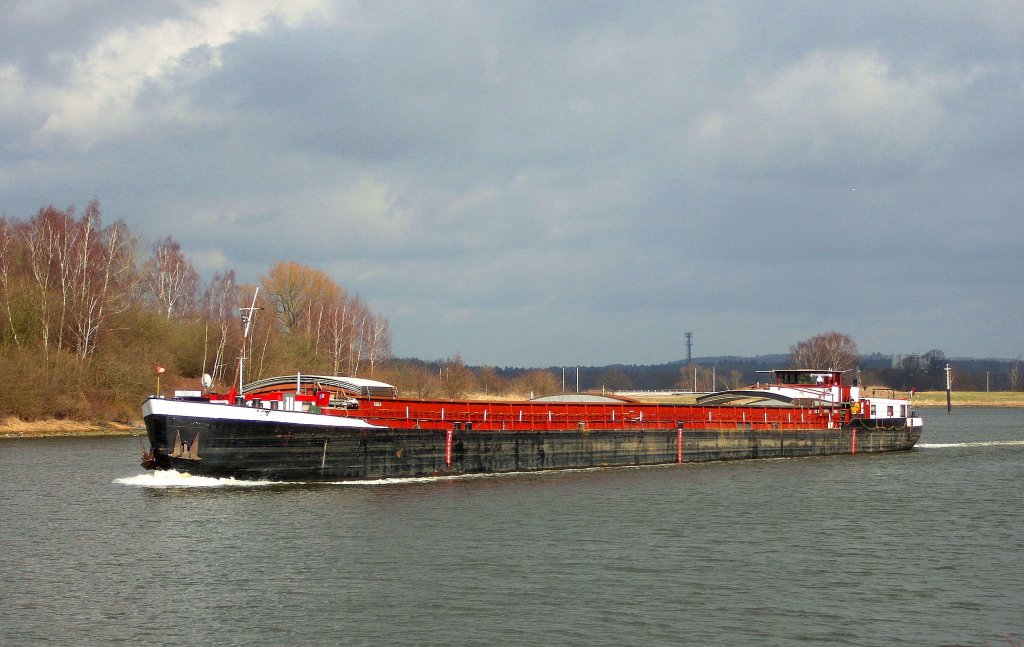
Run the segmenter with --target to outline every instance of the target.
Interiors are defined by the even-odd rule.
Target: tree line
[[[880,381],[897,389],[942,390],[946,388],[946,365],[950,365],[952,388],[956,391],[1020,391],[1024,385],[1021,359],[989,359],[947,358],[941,350],[932,350],[922,355],[912,355],[900,358],[884,358],[888,361],[874,369]]]
[[[677,385],[686,390],[713,390],[730,388],[765,380],[757,372],[774,368],[811,368],[845,370],[847,382],[856,377],[864,385],[890,388],[900,391],[944,390],[946,386],[946,366],[950,365],[952,388],[958,391],[1021,391],[1023,374],[1020,359],[991,359],[947,358],[942,350],[934,349],[922,354],[895,356],[877,354],[861,355],[850,335],[834,331],[820,334],[793,344],[788,355],[757,358],[711,358],[682,367]]]
[[[292,262],[276,262],[253,284],[239,283],[234,270],[218,272],[204,282],[172,236],[147,246],[121,220],[105,225],[100,204],[93,200],[83,212],[46,206],[27,219],[0,217],[0,416],[14,415],[26,419],[49,417],[137,422],[139,404],[155,389],[156,366],[165,367],[164,389],[195,388],[204,372],[212,376],[215,389],[228,389],[238,381],[238,358],[244,351],[246,381],[296,372],[370,377],[394,384],[407,396],[461,399],[480,394],[490,397],[523,398],[567,392],[672,389],[706,391],[739,387],[766,379],[758,371],[788,366],[859,371],[862,383],[906,390],[944,388],[945,357],[939,350],[907,358],[894,367],[885,356],[861,356],[849,335],[831,331],[791,345],[789,354],[746,358],[710,358],[685,365],[681,362],[644,366],[518,368],[467,365],[458,354],[436,361],[392,358],[389,322],[320,270]],[[968,390],[1020,389],[1020,361],[953,362],[954,388]],[[254,305],[247,338],[243,341],[241,314]]]
[[[237,360],[243,349],[240,309],[255,304],[259,315],[252,318],[246,351],[246,381],[297,371],[374,376],[390,356],[389,320],[372,312],[366,303],[319,270],[292,262],[277,262],[254,284],[239,283],[234,270],[218,272],[205,282],[172,236],[147,246],[123,221],[104,223],[100,202],[93,200],[83,212],[46,206],[27,219],[0,216],[0,415],[137,421],[139,403],[153,390],[157,365],[166,368],[166,388],[194,388],[203,372],[212,375],[216,387],[228,388],[239,377]]]

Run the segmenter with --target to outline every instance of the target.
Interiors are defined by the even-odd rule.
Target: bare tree
[[[508,381],[501,376],[493,366],[483,366],[477,370],[477,379],[481,387],[486,394],[505,394],[509,388]]]
[[[370,359],[370,375],[390,350],[390,340],[386,320],[377,321],[358,297],[350,299],[342,290],[326,312],[326,333],[328,341],[328,358],[335,374],[343,371],[350,375],[357,375],[364,359]]]
[[[215,383],[224,384],[227,371],[227,347],[237,320],[239,293],[234,271],[230,270],[224,274],[215,274],[204,293],[203,302],[203,315],[207,322],[208,329],[212,326],[216,332],[216,339],[214,343],[214,358],[209,372]],[[204,359],[203,367],[205,373],[207,366]]]
[[[713,370],[695,363],[691,363],[680,368],[680,378],[678,385],[680,388],[694,392],[709,391],[715,390],[713,383]]]
[[[281,262],[274,265],[260,280],[271,301],[283,329],[287,333],[292,349],[321,364],[335,374],[358,375],[365,365],[371,376],[390,355],[390,337],[388,321],[384,317],[375,316],[358,296],[351,296],[322,271],[298,264]]]
[[[44,208],[26,224],[23,232],[30,270],[36,286],[39,326],[44,352],[47,356],[53,346],[59,351],[67,347],[83,359],[92,353],[107,320],[128,307],[135,280],[133,258],[135,241],[124,223],[118,222],[103,228],[99,203],[94,199],[80,219],[75,218],[73,207],[61,212],[52,206]]]
[[[341,371],[347,346],[347,340],[350,334],[349,330],[348,303],[347,297],[331,305],[327,315],[327,330],[329,345],[329,358],[332,368],[332,374],[338,375]]]
[[[55,284],[55,249],[58,244],[59,233],[62,228],[62,221],[69,215],[51,206],[40,209],[36,216],[26,223],[22,232],[27,252],[29,268],[33,279],[37,296],[36,301],[38,315],[38,329],[43,348],[44,358],[48,358],[50,350],[54,326],[50,300]],[[57,328],[59,333],[60,327],[58,323]]]
[[[518,377],[514,382],[514,388],[521,393],[528,394],[532,397],[540,397],[559,393],[561,391],[560,382],[556,376],[549,371],[540,369],[534,369]]]
[[[117,222],[107,227],[102,226],[98,201],[92,201],[78,226],[78,244],[73,248],[71,281],[73,305],[72,322],[77,354],[83,359],[91,353],[98,342],[100,330],[109,317],[125,310],[129,306],[128,297],[132,290],[130,285],[133,280],[133,258],[135,242],[124,222]]]
[[[790,363],[792,367],[828,370],[850,370],[858,365],[860,358],[856,345],[848,335],[837,332],[827,332],[797,343],[790,347]]]
[[[322,271],[293,262],[280,262],[272,266],[266,275],[259,277],[264,289],[274,302],[277,315],[288,333],[305,332],[310,332],[310,314],[322,308],[326,309],[340,297],[340,288]]]
[[[1020,359],[1019,357],[1012,362],[1007,372],[1008,379],[1011,391],[1015,391],[1019,390],[1021,382],[1021,372]]]
[[[240,345],[240,353],[246,358],[244,380],[246,384],[262,378],[266,367],[273,358],[270,351],[271,341],[277,328],[269,317],[261,317],[257,314],[269,306],[259,291],[259,287],[248,284],[244,284],[239,287],[240,298],[235,311],[239,317]],[[241,314],[244,310],[253,306],[257,309]],[[244,337],[244,330],[248,330],[248,337]],[[238,379],[238,373],[234,376]]]
[[[11,339],[15,346],[20,346],[21,342],[15,322],[12,307],[13,297],[11,267],[14,254],[14,234],[11,226],[6,217],[1,217],[0,222],[0,295],[5,307]]]
[[[387,319],[379,316],[371,316],[368,323],[368,351],[369,373],[370,377],[373,377],[376,369],[390,354],[391,342],[389,328],[389,323]]]
[[[154,245],[153,254],[146,264],[145,269],[146,283],[152,297],[165,314],[165,318],[169,320],[177,313],[186,313],[193,307],[198,279],[198,274],[181,250],[180,244],[170,236]]]
[[[743,372],[738,369],[734,368],[729,371],[728,377],[724,379],[725,386],[729,389],[737,389],[742,387],[745,385]]]
[[[434,396],[440,389],[440,382],[436,372],[421,364],[417,364],[407,367],[399,372],[398,381],[403,387],[403,391],[408,390],[417,397],[422,398],[429,398]]]
[[[465,364],[460,354],[456,353],[447,360],[441,369],[440,377],[445,396],[451,399],[462,399],[472,391],[477,385],[475,376]]]
[[[357,375],[364,357],[366,334],[366,324],[371,315],[368,309],[357,295],[350,302],[348,309],[350,318],[349,325],[350,334],[347,340],[347,352],[348,374]]]

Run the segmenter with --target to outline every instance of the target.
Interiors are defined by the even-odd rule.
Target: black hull
[[[351,429],[328,426],[251,422],[150,414],[145,420],[156,469],[172,469],[197,475],[280,481],[335,481],[665,464],[669,463],[812,456],[896,451],[912,449],[920,437],[921,428],[908,426],[903,418],[869,426],[855,424],[835,429],[769,430],[737,429],[665,429],[526,431],[481,431],[441,429]]]

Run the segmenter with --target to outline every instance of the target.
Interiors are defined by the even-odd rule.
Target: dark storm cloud
[[[391,319],[396,354],[439,358],[459,350],[470,363],[535,364],[668,361],[680,357],[682,331],[695,330],[699,354],[783,352],[795,341],[832,328],[849,332],[864,350],[1016,356],[1021,342],[1007,321],[1024,314],[1021,296],[1011,289],[1024,276],[1016,242],[1022,238],[1023,20],[1013,3],[593,3],[275,3],[245,3],[92,3],[87,7],[20,2],[0,33],[11,45],[0,57],[0,196],[7,213],[27,215],[46,202],[82,204],[97,195],[111,217],[123,217],[150,239],[175,235],[205,274],[233,266],[249,281],[276,260],[295,260],[324,269]]]

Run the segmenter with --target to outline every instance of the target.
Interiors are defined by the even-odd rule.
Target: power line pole
[[[952,370],[948,362],[945,368],[946,382],[946,393],[947,411],[947,415],[951,414],[951,396],[952,380],[951,376]]]

